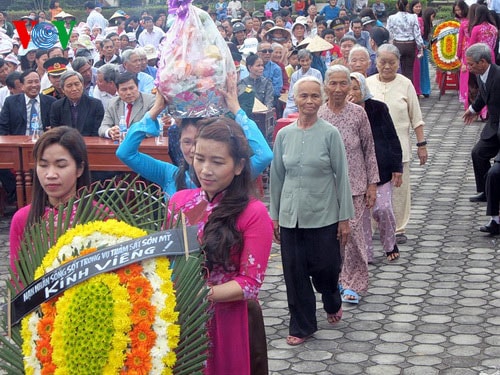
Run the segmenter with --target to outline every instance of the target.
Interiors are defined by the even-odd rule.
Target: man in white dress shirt
[[[144,23],[145,28],[139,36],[138,41],[140,46],[152,45],[156,48],[159,48],[160,41],[165,34],[162,29],[154,25],[153,18],[150,16],[143,17]]]

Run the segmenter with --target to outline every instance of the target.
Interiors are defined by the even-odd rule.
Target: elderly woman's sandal
[[[286,339],[287,344],[291,346],[295,346],[299,345],[303,343],[309,338],[312,336],[308,336],[300,338],[298,337],[289,335]]]
[[[397,260],[400,256],[398,247],[395,245],[392,251],[388,252],[386,252],[386,256],[388,261],[393,261]]]
[[[359,295],[354,291],[350,289],[344,289],[342,293],[341,298],[342,302],[344,302],[354,304],[358,304],[360,299]]]

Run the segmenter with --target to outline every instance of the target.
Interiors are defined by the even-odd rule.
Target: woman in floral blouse
[[[422,38],[417,15],[408,13],[407,9],[408,5],[408,0],[398,0],[397,7],[399,11],[395,14],[388,17],[387,24],[387,28],[390,33],[393,40],[393,44],[399,49],[401,56],[401,69],[404,76],[411,80],[413,79],[413,68],[417,49],[418,51],[417,55],[419,58],[422,54],[423,48],[423,40]]]

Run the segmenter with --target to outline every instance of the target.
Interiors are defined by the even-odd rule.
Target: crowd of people
[[[35,120],[45,132],[35,146],[34,203],[16,212],[11,226],[11,263],[14,268],[24,229],[75,194],[78,187],[90,182],[87,159],[81,136],[99,136],[116,141],[121,137],[118,124],[123,118],[129,130],[117,150],[117,156],[136,173],[161,186],[168,198],[170,215],[175,217],[182,211],[191,225],[199,225],[199,238],[205,249],[212,319],[209,325],[211,352],[207,366],[207,373],[265,373],[265,337],[257,295],[263,281],[273,238],[280,244],[290,317],[288,345],[300,345],[317,330],[315,290],[321,294],[327,321],[335,325],[342,317],[342,303],[358,304],[369,285],[368,264],[373,261],[372,227],[377,227],[387,261],[396,261],[400,256],[398,245],[408,241],[405,234],[411,210],[410,167],[413,135],[419,164],[426,165],[428,153],[419,101],[430,95],[429,53],[436,10],[417,1],[398,0],[396,13],[388,16],[381,0],[368,7],[365,1],[332,0],[319,12],[313,0],[268,0],[263,11],[247,12],[239,0],[219,0],[209,12],[229,47],[238,75],[228,77],[224,95],[230,117],[168,119],[171,163],[156,160],[138,150],[143,138],[159,135],[159,116],[169,104],[154,86],[157,71],[158,47],[170,24],[166,13],[134,17],[118,11],[107,21],[92,2],[84,4],[89,17],[73,29],[68,48],[56,46],[44,51],[31,44],[20,49],[19,38],[1,11],[0,84],[0,135],[29,135]],[[460,25],[457,56],[463,62],[460,71],[460,98],[465,104],[464,122],[471,123],[478,115],[487,121],[472,154],[477,193],[471,201],[486,201],[490,222],[479,230],[494,235],[499,234],[500,146],[498,99],[500,72],[495,62],[498,54],[498,17],[483,4],[470,6],[460,0],[452,8]],[[277,135],[272,148],[254,120],[253,106],[257,100],[279,117],[294,118]],[[254,195],[253,181],[270,165],[270,212]],[[8,170],[0,170],[0,180],[9,200],[15,201],[15,176]],[[71,22],[75,17],[63,11],[55,0],[51,6],[50,18]],[[250,320],[259,326],[255,333],[247,327]],[[260,372],[252,371],[258,355]],[[43,17],[40,13],[25,18],[28,25],[33,17]],[[234,329],[245,334],[235,337]]]

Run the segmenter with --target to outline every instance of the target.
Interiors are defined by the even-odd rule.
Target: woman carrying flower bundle
[[[271,247],[273,231],[272,224],[264,204],[252,196],[252,182],[250,163],[251,150],[241,128],[232,120],[225,118],[203,120],[194,147],[193,167],[201,187],[196,189],[184,190],[176,193],[169,202],[169,211],[175,215],[180,211],[184,214],[189,225],[198,225],[199,238],[206,253],[207,282],[210,289],[208,298],[212,303],[211,311],[213,315],[209,323],[208,331],[211,342],[205,374],[252,374],[258,372],[254,368],[254,359],[250,360],[254,344],[250,342],[259,331],[263,333],[263,325],[249,327],[248,320],[250,316],[247,305],[248,301],[255,301],[264,278]],[[267,359],[262,365],[259,373],[267,373]],[[261,341],[265,341],[265,336],[260,334]]]
[[[156,120],[157,116],[165,107],[165,101],[161,95],[157,93],[157,100],[155,104],[142,120],[132,125],[129,130],[125,139],[118,148],[116,154],[118,158],[135,172],[147,179],[161,186],[169,198],[178,190],[197,187],[192,170],[193,156],[192,152],[194,141],[198,131],[196,119],[183,119],[181,127],[180,145],[184,158],[184,163],[179,167],[173,164],[155,159],[146,154],[139,152],[139,147],[143,139],[149,136],[156,136],[159,131],[159,126]],[[267,142],[255,122],[249,118],[241,108],[238,102],[236,80],[228,79],[228,93],[226,100],[227,107],[235,116],[235,120],[244,130],[252,151],[252,155],[250,159],[252,177],[256,178],[270,163],[272,159],[272,152]]]
[[[13,272],[17,274],[16,265],[18,258],[18,253],[25,229],[36,223],[49,217],[51,211],[55,213],[55,219],[60,205],[65,203],[74,196],[79,188],[90,184],[90,176],[86,145],[82,136],[76,129],[65,126],[61,126],[52,129],[44,133],[36,143],[33,150],[35,164],[33,180],[32,203],[18,210],[13,217],[10,229],[10,262]]]

